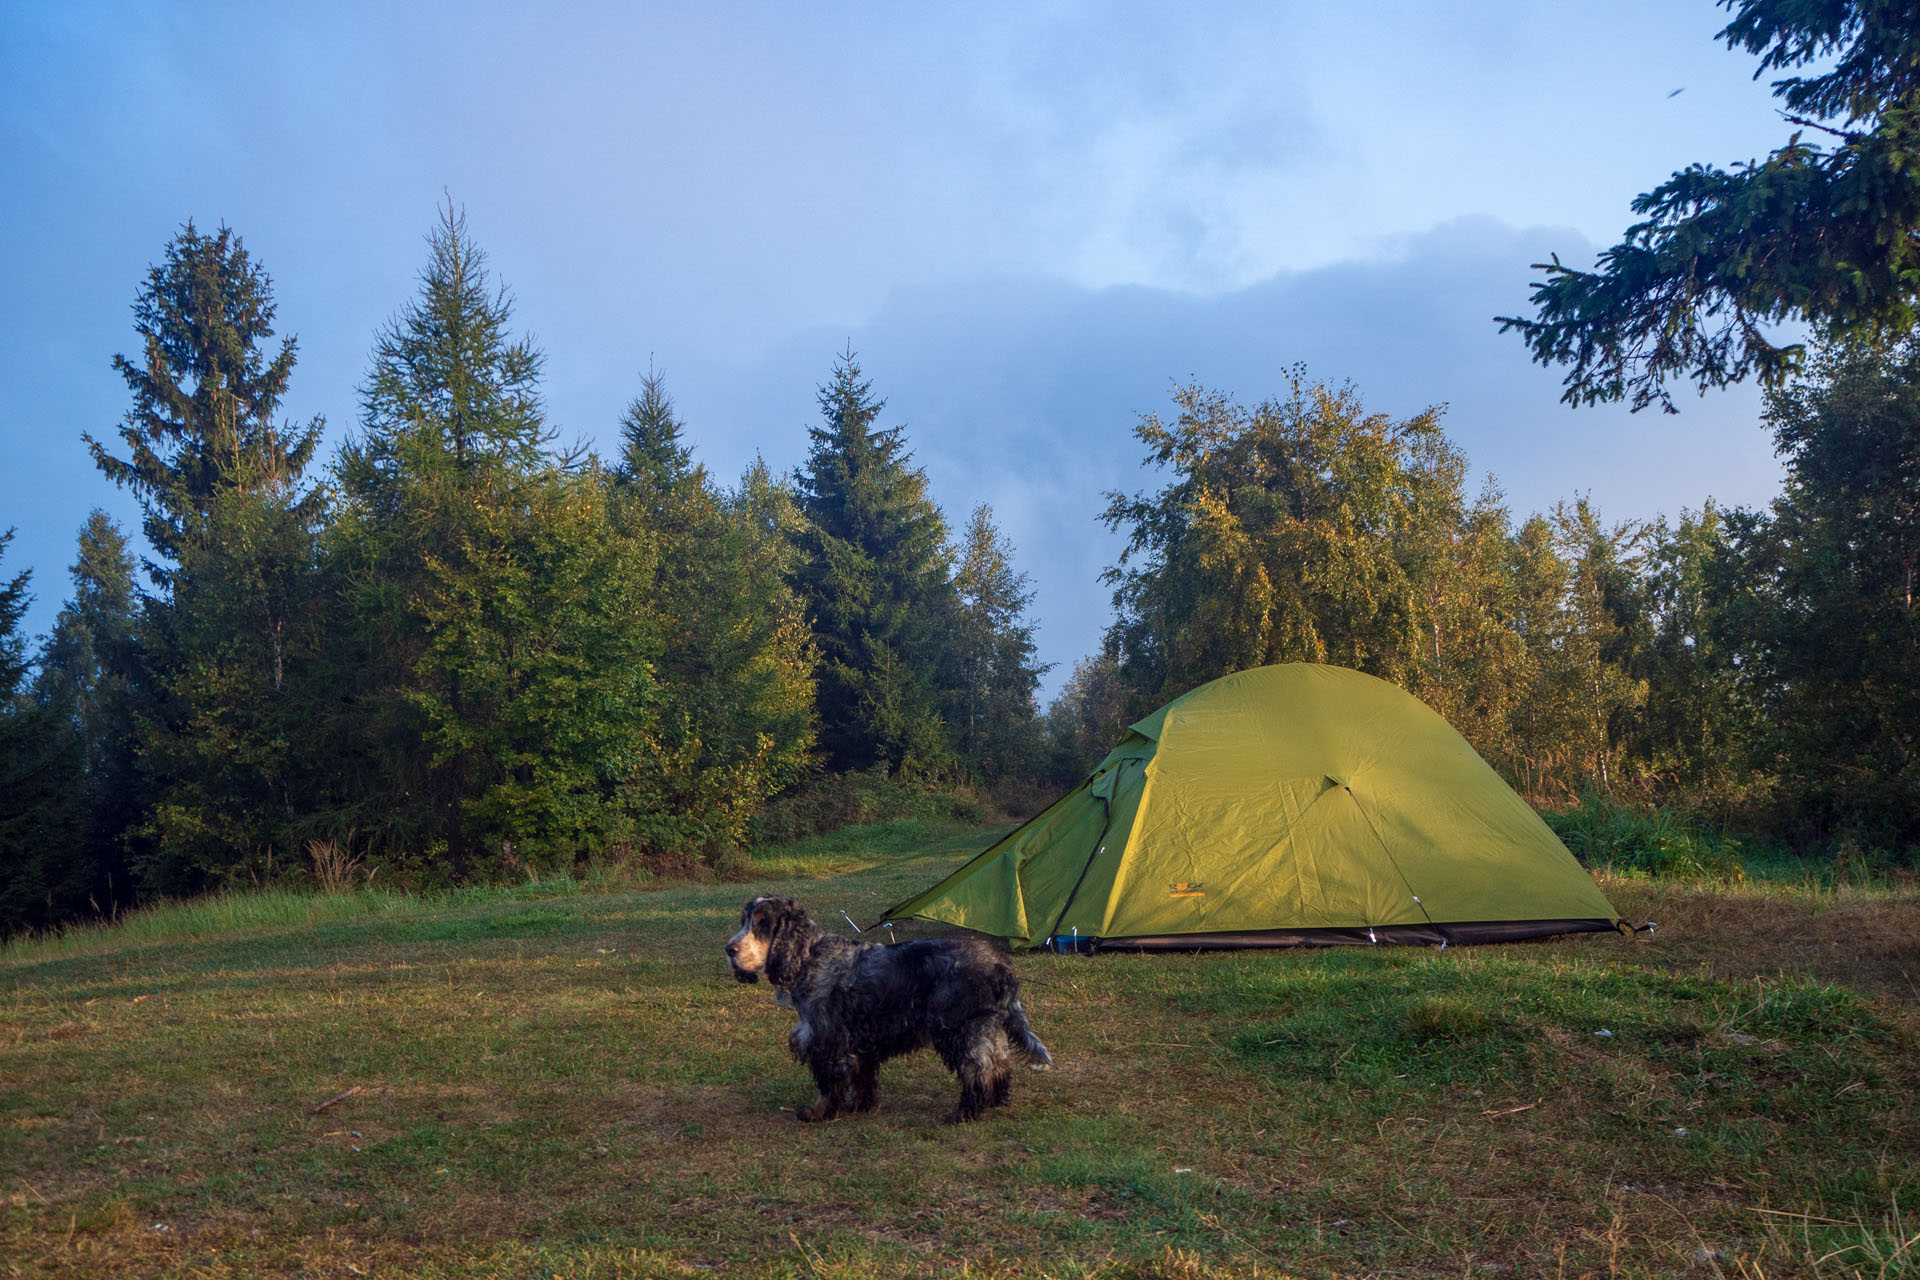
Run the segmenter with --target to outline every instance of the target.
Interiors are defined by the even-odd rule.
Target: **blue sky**
[[[288,415],[326,415],[330,447],[352,428],[373,334],[413,293],[436,203],[450,192],[547,357],[547,405],[564,437],[607,445],[650,357],[665,373],[699,458],[730,479],[758,452],[780,468],[797,465],[833,355],[851,341],[956,527],[975,502],[991,502],[1033,581],[1049,690],[1095,645],[1110,611],[1098,578],[1118,544],[1096,521],[1105,490],[1151,486],[1130,426],[1190,377],[1252,401],[1282,392],[1288,366],[1356,384],[1369,407],[1401,415],[1444,401],[1448,432],[1521,514],[1584,491],[1615,519],[1770,498],[1780,477],[1751,387],[1682,401],[1679,417],[1559,406],[1559,372],[1538,367],[1489,317],[1525,308],[1530,264],[1552,251],[1579,262],[1619,236],[1631,198],[1684,164],[1761,155],[1787,134],[1751,61],[1712,40],[1727,13],[1702,0],[1208,4],[830,5],[452,4],[109,4],[0,1],[0,524],[20,531],[3,568],[33,567],[38,632],[65,596],[75,531],[96,504],[134,524],[135,506],[94,471],[79,433],[110,438],[128,403],[110,358],[135,349],[129,308],[146,270],[181,223],[231,224],[275,280],[281,330],[300,338]]]

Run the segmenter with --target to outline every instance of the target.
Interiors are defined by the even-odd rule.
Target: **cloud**
[[[991,502],[1035,584],[1042,657],[1058,665],[1047,686],[1056,689],[1075,660],[1094,650],[1111,611],[1099,573],[1114,561],[1120,542],[1097,522],[1106,492],[1158,486],[1130,430],[1142,412],[1166,408],[1172,386],[1192,379],[1252,403],[1284,392],[1288,367],[1302,360],[1315,380],[1354,382],[1368,408],[1402,417],[1444,402],[1444,427],[1475,470],[1498,477],[1518,515],[1588,491],[1609,518],[1645,517],[1700,505],[1705,498],[1752,506],[1777,491],[1779,474],[1752,387],[1681,400],[1679,417],[1613,408],[1571,410],[1558,402],[1560,371],[1533,366],[1517,337],[1499,334],[1491,317],[1525,309],[1529,265],[1553,248],[1574,259],[1593,249],[1573,232],[1509,227],[1478,218],[1453,222],[1396,243],[1379,259],[1279,275],[1246,289],[1206,297],[1139,286],[1089,289],[1053,280],[1004,278],[895,291],[872,319],[849,331],[820,329],[789,339],[750,364],[667,370],[702,455],[724,475],[760,451],[778,466],[793,467],[805,457],[805,428],[818,417],[811,393],[849,340],[888,407],[882,423],[901,424],[953,523],[977,501]]]

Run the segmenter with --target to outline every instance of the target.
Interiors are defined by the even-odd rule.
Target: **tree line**
[[[81,528],[67,602],[37,646],[21,633],[30,577],[0,578],[0,931],[44,927],[149,897],[300,874],[321,857],[422,887],[626,859],[717,862],[750,842],[756,814],[838,777],[992,789],[1024,807],[1073,782],[1137,716],[1208,679],[1267,662],[1327,661],[1379,675],[1423,697],[1526,795],[1549,805],[1588,795],[1675,807],[1809,846],[1850,838],[1909,853],[1920,836],[1920,614],[1920,344],[1835,340],[1768,393],[1765,420],[1788,467],[1784,493],[1765,510],[1704,507],[1670,520],[1610,522],[1584,497],[1516,521],[1493,481],[1470,493],[1466,463],[1432,410],[1402,420],[1367,411],[1357,390],[1290,374],[1283,395],[1253,405],[1192,385],[1135,428],[1162,488],[1110,496],[1102,519],[1122,536],[1111,628],[1042,715],[1028,581],[985,506],[956,535],[850,349],[830,369],[803,465],[784,475],[758,460],[729,485],[697,463],[662,376],[650,367],[623,417],[616,455],[559,445],[540,396],[542,354],[512,330],[512,304],[450,205],[432,233],[417,293],[375,339],[355,430],[321,467],[322,422],[281,419],[298,347],[275,333],[271,281],[230,230],[182,229],[138,292],[138,354],[115,358],[132,404],[115,438],[87,440],[103,475],[139,499],[145,555],[99,510]]]
[[[182,229],[140,289],[134,312],[140,352],[114,360],[132,401],[116,439],[86,439],[103,474],[139,499],[148,558],[138,567],[128,534],[97,510],[81,530],[69,599],[36,652],[18,629],[31,584],[20,572],[0,592],[0,932],[46,926],[140,899],[301,872],[309,856],[346,860],[416,885],[548,871],[600,858],[717,858],[742,845],[761,803],[825,773],[868,771],[980,785],[1032,769],[1043,750],[1027,582],[985,506],[955,536],[850,350],[822,388],[806,464],[785,476],[758,460],[729,486],[695,461],[662,376],[650,369],[621,422],[617,456],[558,446],[540,395],[542,354],[512,330],[512,304],[451,206],[433,231],[418,293],[375,339],[356,428],[324,469],[314,466],[324,424],[280,419],[298,348],[275,334],[271,280],[230,230]]]
[[[1048,722],[1089,756],[1131,719],[1202,682],[1234,670],[1282,661],[1328,662],[1367,671],[1411,690],[1454,724],[1486,759],[1535,802],[1560,805],[1592,793],[1622,802],[1666,805],[1811,850],[1847,840],[1914,858],[1920,822],[1920,341],[1887,346],[1839,341],[1820,349],[1805,371],[1768,391],[1764,419],[1787,466],[1783,493],[1764,510],[1705,505],[1671,520],[1608,522],[1586,497],[1515,522],[1493,481],[1470,496],[1465,463],[1431,410],[1403,420],[1366,412],[1354,389],[1309,383],[1297,368],[1286,395],[1250,407],[1195,386],[1179,390],[1173,420],[1146,415],[1135,432],[1168,482],[1157,491],[1111,495],[1103,519],[1128,539],[1110,579],[1117,613],[1102,653],[1076,667]]]

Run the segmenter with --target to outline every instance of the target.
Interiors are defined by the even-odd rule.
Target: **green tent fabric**
[[[1441,716],[1392,684],[1352,670],[1316,664],[1286,664],[1239,672],[1194,689],[1139,721],[1088,778],[1049,808],[929,889],[887,911],[885,919],[927,918],[1006,938],[1018,946],[1184,948],[1386,942],[1480,942],[1620,928],[1618,913],[1548,827]]]

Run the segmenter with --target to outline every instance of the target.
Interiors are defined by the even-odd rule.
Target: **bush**
[[[992,808],[999,814],[1012,819],[1024,821],[1038,814],[1059,799],[1079,780],[1065,786],[1025,778],[1009,777],[995,782],[990,789]]]
[[[782,844],[852,826],[907,819],[971,823],[983,822],[987,810],[980,797],[968,788],[889,775],[883,768],[862,772],[818,775],[798,788],[768,802],[749,823],[749,839],[753,845]]]

